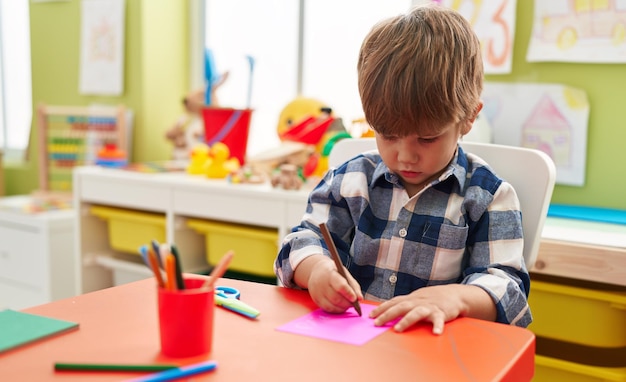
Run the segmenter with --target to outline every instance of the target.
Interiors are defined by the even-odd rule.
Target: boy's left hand
[[[421,288],[407,295],[397,296],[383,303],[370,312],[370,317],[375,318],[375,325],[380,326],[399,317],[402,317],[394,326],[394,330],[401,332],[421,321],[430,321],[433,325],[433,334],[442,334],[445,322],[450,321],[460,316],[466,316],[470,315],[479,318],[495,320],[495,305],[487,293],[479,287],[459,284],[449,284]]]

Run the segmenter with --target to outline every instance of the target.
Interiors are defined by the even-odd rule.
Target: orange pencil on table
[[[152,248],[148,248],[148,259],[153,272],[155,275],[159,287],[165,287],[165,283],[162,277],[162,276],[158,261],[154,252]]]
[[[177,291],[176,280],[176,261],[173,255],[170,253],[165,259],[165,267],[167,278],[166,284],[166,288],[171,291]]]

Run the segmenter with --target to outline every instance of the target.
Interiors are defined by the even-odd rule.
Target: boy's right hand
[[[295,275],[296,282],[302,287],[308,289],[310,295],[315,303],[323,310],[330,313],[342,313],[352,306],[352,302],[357,299],[362,300],[363,296],[359,285],[353,277],[346,271],[348,277],[348,281],[339,273],[332,259],[323,255],[315,255],[307,258],[298,265]]]

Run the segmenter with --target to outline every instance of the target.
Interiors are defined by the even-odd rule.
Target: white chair
[[[485,160],[501,178],[512,184],[517,193],[521,206],[524,235],[524,258],[528,271],[532,268],[537,257],[542,232],[555,183],[556,171],[554,163],[548,155],[538,150],[526,148],[485,143],[461,142],[464,151],[475,154]],[[375,138],[357,138],[355,139],[345,139],[338,141],[330,152],[328,162],[330,167],[335,167],[362,152],[376,149]]]

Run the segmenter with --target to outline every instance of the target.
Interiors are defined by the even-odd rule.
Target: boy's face
[[[383,160],[390,170],[399,176],[409,195],[413,196],[429,183],[440,175],[451,161],[455,153],[458,141],[462,134],[467,133],[471,127],[471,122],[467,121],[460,124],[469,124],[469,126],[462,126],[457,123],[448,125],[436,135],[428,136],[420,136],[416,134],[402,137],[394,136],[383,136],[375,133],[378,150]]]

